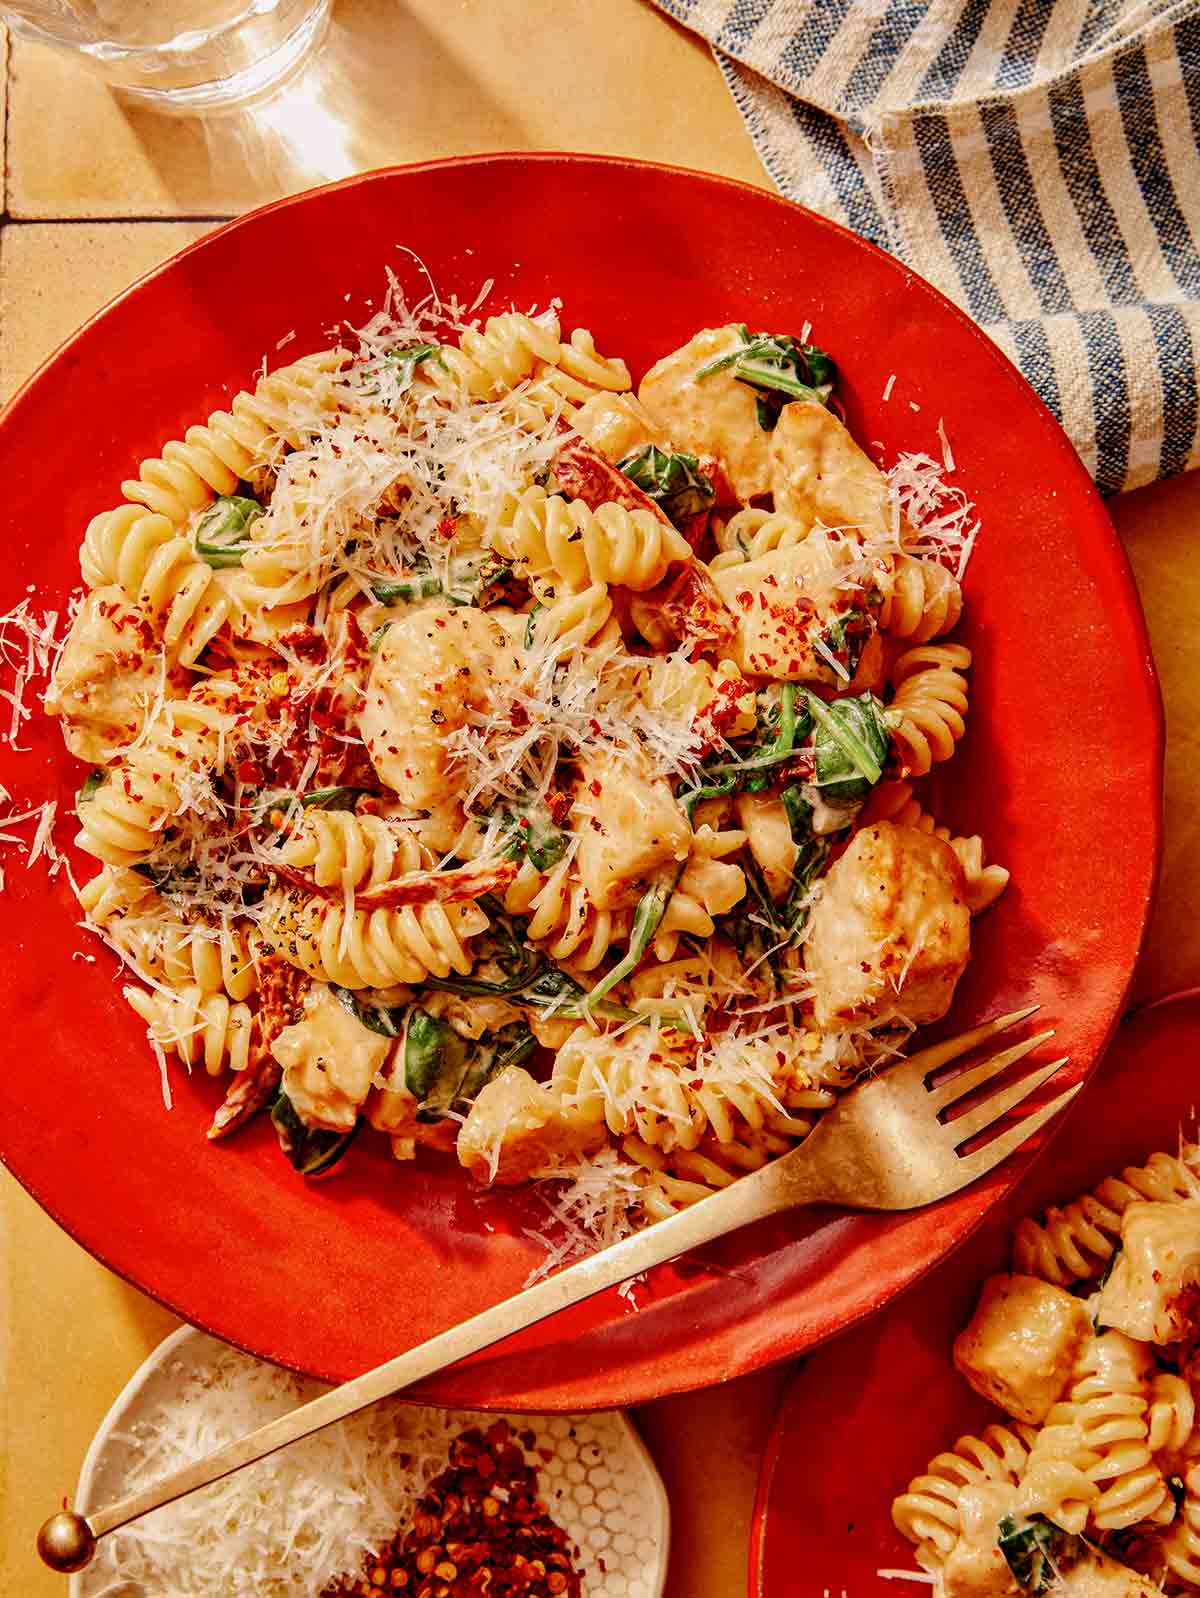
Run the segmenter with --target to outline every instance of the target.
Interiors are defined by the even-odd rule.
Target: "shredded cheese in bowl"
[[[391,1398],[102,1538],[92,1565],[71,1578],[70,1598],[311,1598],[385,1546],[411,1521],[422,1494],[446,1466],[452,1443],[468,1426],[486,1427],[499,1416],[429,1408]],[[115,1404],[89,1452],[80,1480],[76,1506],[85,1514],[182,1468],[325,1391],[324,1386],[253,1358],[194,1328],[181,1328],[150,1357]],[[515,1432],[535,1434],[532,1455],[550,1513],[580,1552],[588,1598],[659,1598],[666,1577],[668,1512],[663,1482],[628,1420],[620,1412],[586,1417],[506,1417]]]

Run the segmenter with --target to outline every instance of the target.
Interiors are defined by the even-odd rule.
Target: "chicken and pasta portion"
[[[1196,1411],[1200,1325],[1200,1148],[1192,1145],[1118,1173],[1067,1205],[1021,1222],[1014,1235],[1012,1272],[986,1281],[977,1309],[952,1349],[956,1369],[1005,1416],[939,1454],[893,1503],[893,1522],[910,1541],[941,1598],[1007,1598],[1060,1591],[1070,1598],[1145,1598],[1200,1589],[1200,1435]]]
[[[923,455],[882,472],[842,423],[834,359],[802,338],[731,325],[702,330],[633,383],[626,365],[550,312],[496,314],[480,325],[438,301],[410,309],[396,293],[352,342],[283,365],[140,465],[117,506],[91,520],[80,553],[86,590],[45,700],[71,751],[94,768],[78,793],[79,843],[101,866],[80,892],[88,920],[137,978],[124,990],[166,1072],[171,1055],[227,1082],[209,1134],[222,1138],[265,1109],[293,1166],[309,1177],[329,1170],[364,1123],[386,1135],[398,1160],[441,1150],[486,1185],[557,1176],[609,1231],[693,1202],[793,1146],[856,1073],[896,1054],[910,1028],[944,1015],[969,956],[971,919],[1001,893],[1008,874],[926,812],[918,784],[953,753],[965,727],[970,651],[943,638],[960,619],[960,579],[974,535],[967,498]]]

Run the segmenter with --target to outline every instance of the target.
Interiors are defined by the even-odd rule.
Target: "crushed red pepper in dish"
[[[583,1591],[578,1549],[550,1516],[546,1502],[540,1497],[537,1468],[528,1462],[525,1450],[533,1448],[534,1434],[528,1431],[515,1435],[507,1421],[499,1420],[484,1430],[468,1428],[450,1446],[450,1464],[429,1483],[409,1524],[373,1556],[365,1557],[360,1575],[339,1578],[324,1588],[318,1598],[376,1598],[383,1593],[402,1593],[407,1598],[538,1598],[579,1598]]]

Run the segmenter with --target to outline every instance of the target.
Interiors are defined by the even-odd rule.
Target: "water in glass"
[[[328,19],[329,0],[1,0],[0,12],[18,34],[82,55],[103,76],[133,98],[171,110],[197,113],[235,104],[274,85],[287,75],[317,42]]]

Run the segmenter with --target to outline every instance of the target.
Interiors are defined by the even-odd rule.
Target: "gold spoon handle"
[[[601,1291],[788,1205],[803,1201],[793,1181],[785,1196],[770,1165],[692,1206],[560,1272],[311,1401],[163,1479],[85,1517],[62,1511],[44,1524],[37,1541],[42,1560],[59,1570],[79,1569],[90,1560],[96,1540],[119,1527],[237,1471],[289,1445]]]

